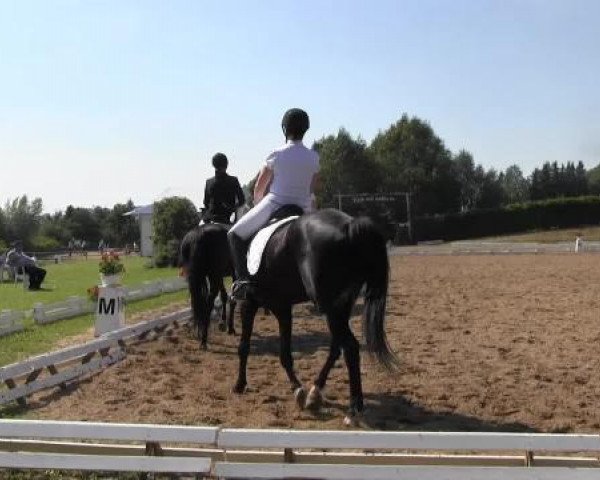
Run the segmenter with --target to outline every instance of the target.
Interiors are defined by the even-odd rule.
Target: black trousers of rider
[[[47,271],[44,269],[33,265],[29,265],[24,267],[25,271],[29,277],[29,289],[34,290],[40,289],[42,283],[45,278]]]

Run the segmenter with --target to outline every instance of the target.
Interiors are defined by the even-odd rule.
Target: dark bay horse
[[[179,260],[180,265],[187,274],[194,323],[202,348],[206,349],[210,316],[216,296],[220,294],[222,309],[222,326],[225,322],[228,298],[223,279],[233,274],[233,269],[231,261],[227,239],[227,228],[224,224],[208,223],[199,226],[188,232],[181,242]],[[229,300],[229,314],[227,320],[227,330],[229,334],[235,334],[233,319],[235,306],[235,301]]]
[[[261,305],[271,310],[278,320],[280,333],[280,361],[287,374],[299,407],[317,408],[321,402],[321,393],[330,371],[342,352],[348,369],[350,392],[349,412],[344,422],[352,422],[355,416],[362,413],[364,407],[360,368],[359,343],[351,331],[349,323],[352,308],[362,288],[366,286],[363,328],[367,351],[375,355],[384,366],[391,368],[397,363],[396,357],[389,348],[384,328],[389,269],[385,239],[368,218],[353,218],[337,210],[327,209],[303,216],[281,227],[270,239],[264,251],[260,269],[254,277],[256,288],[241,305],[242,331],[239,347],[239,375],[232,391],[243,394],[247,385],[246,369],[255,314]],[[294,370],[291,349],[292,319],[292,305],[312,300],[325,317],[331,334],[329,355],[308,396]]]

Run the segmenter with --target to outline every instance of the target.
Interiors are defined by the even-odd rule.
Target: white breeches
[[[288,204],[298,205],[307,211],[310,207],[310,203],[303,201],[299,201],[299,199],[276,196],[272,194],[267,194],[261,201],[250,210],[239,220],[235,224],[229,231],[229,233],[235,234],[244,240],[247,240],[265,225],[273,213],[281,207]]]

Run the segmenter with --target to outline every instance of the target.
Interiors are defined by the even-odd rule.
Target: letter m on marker
[[[111,298],[107,303],[105,298],[100,298],[99,305],[99,309],[98,313],[101,314],[109,314],[114,315],[116,302],[114,298]]]

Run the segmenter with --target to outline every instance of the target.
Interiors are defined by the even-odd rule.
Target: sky
[[[588,169],[600,164],[600,2],[596,0],[305,0],[187,1],[119,0],[54,1],[0,0],[0,205],[17,196],[42,197],[45,212],[63,211],[66,205],[111,207],[130,198],[140,206],[170,195],[184,195],[200,206],[205,180],[214,173],[209,159],[220,150],[230,158],[230,172],[246,184],[258,171],[270,151],[284,143],[279,123],[286,108],[303,107],[311,116],[311,128],[304,139],[307,145],[342,128],[370,142],[378,132],[386,129],[405,113],[426,120],[451,151],[469,150],[478,164],[500,170],[517,163],[526,175],[546,161],[583,161]]]

